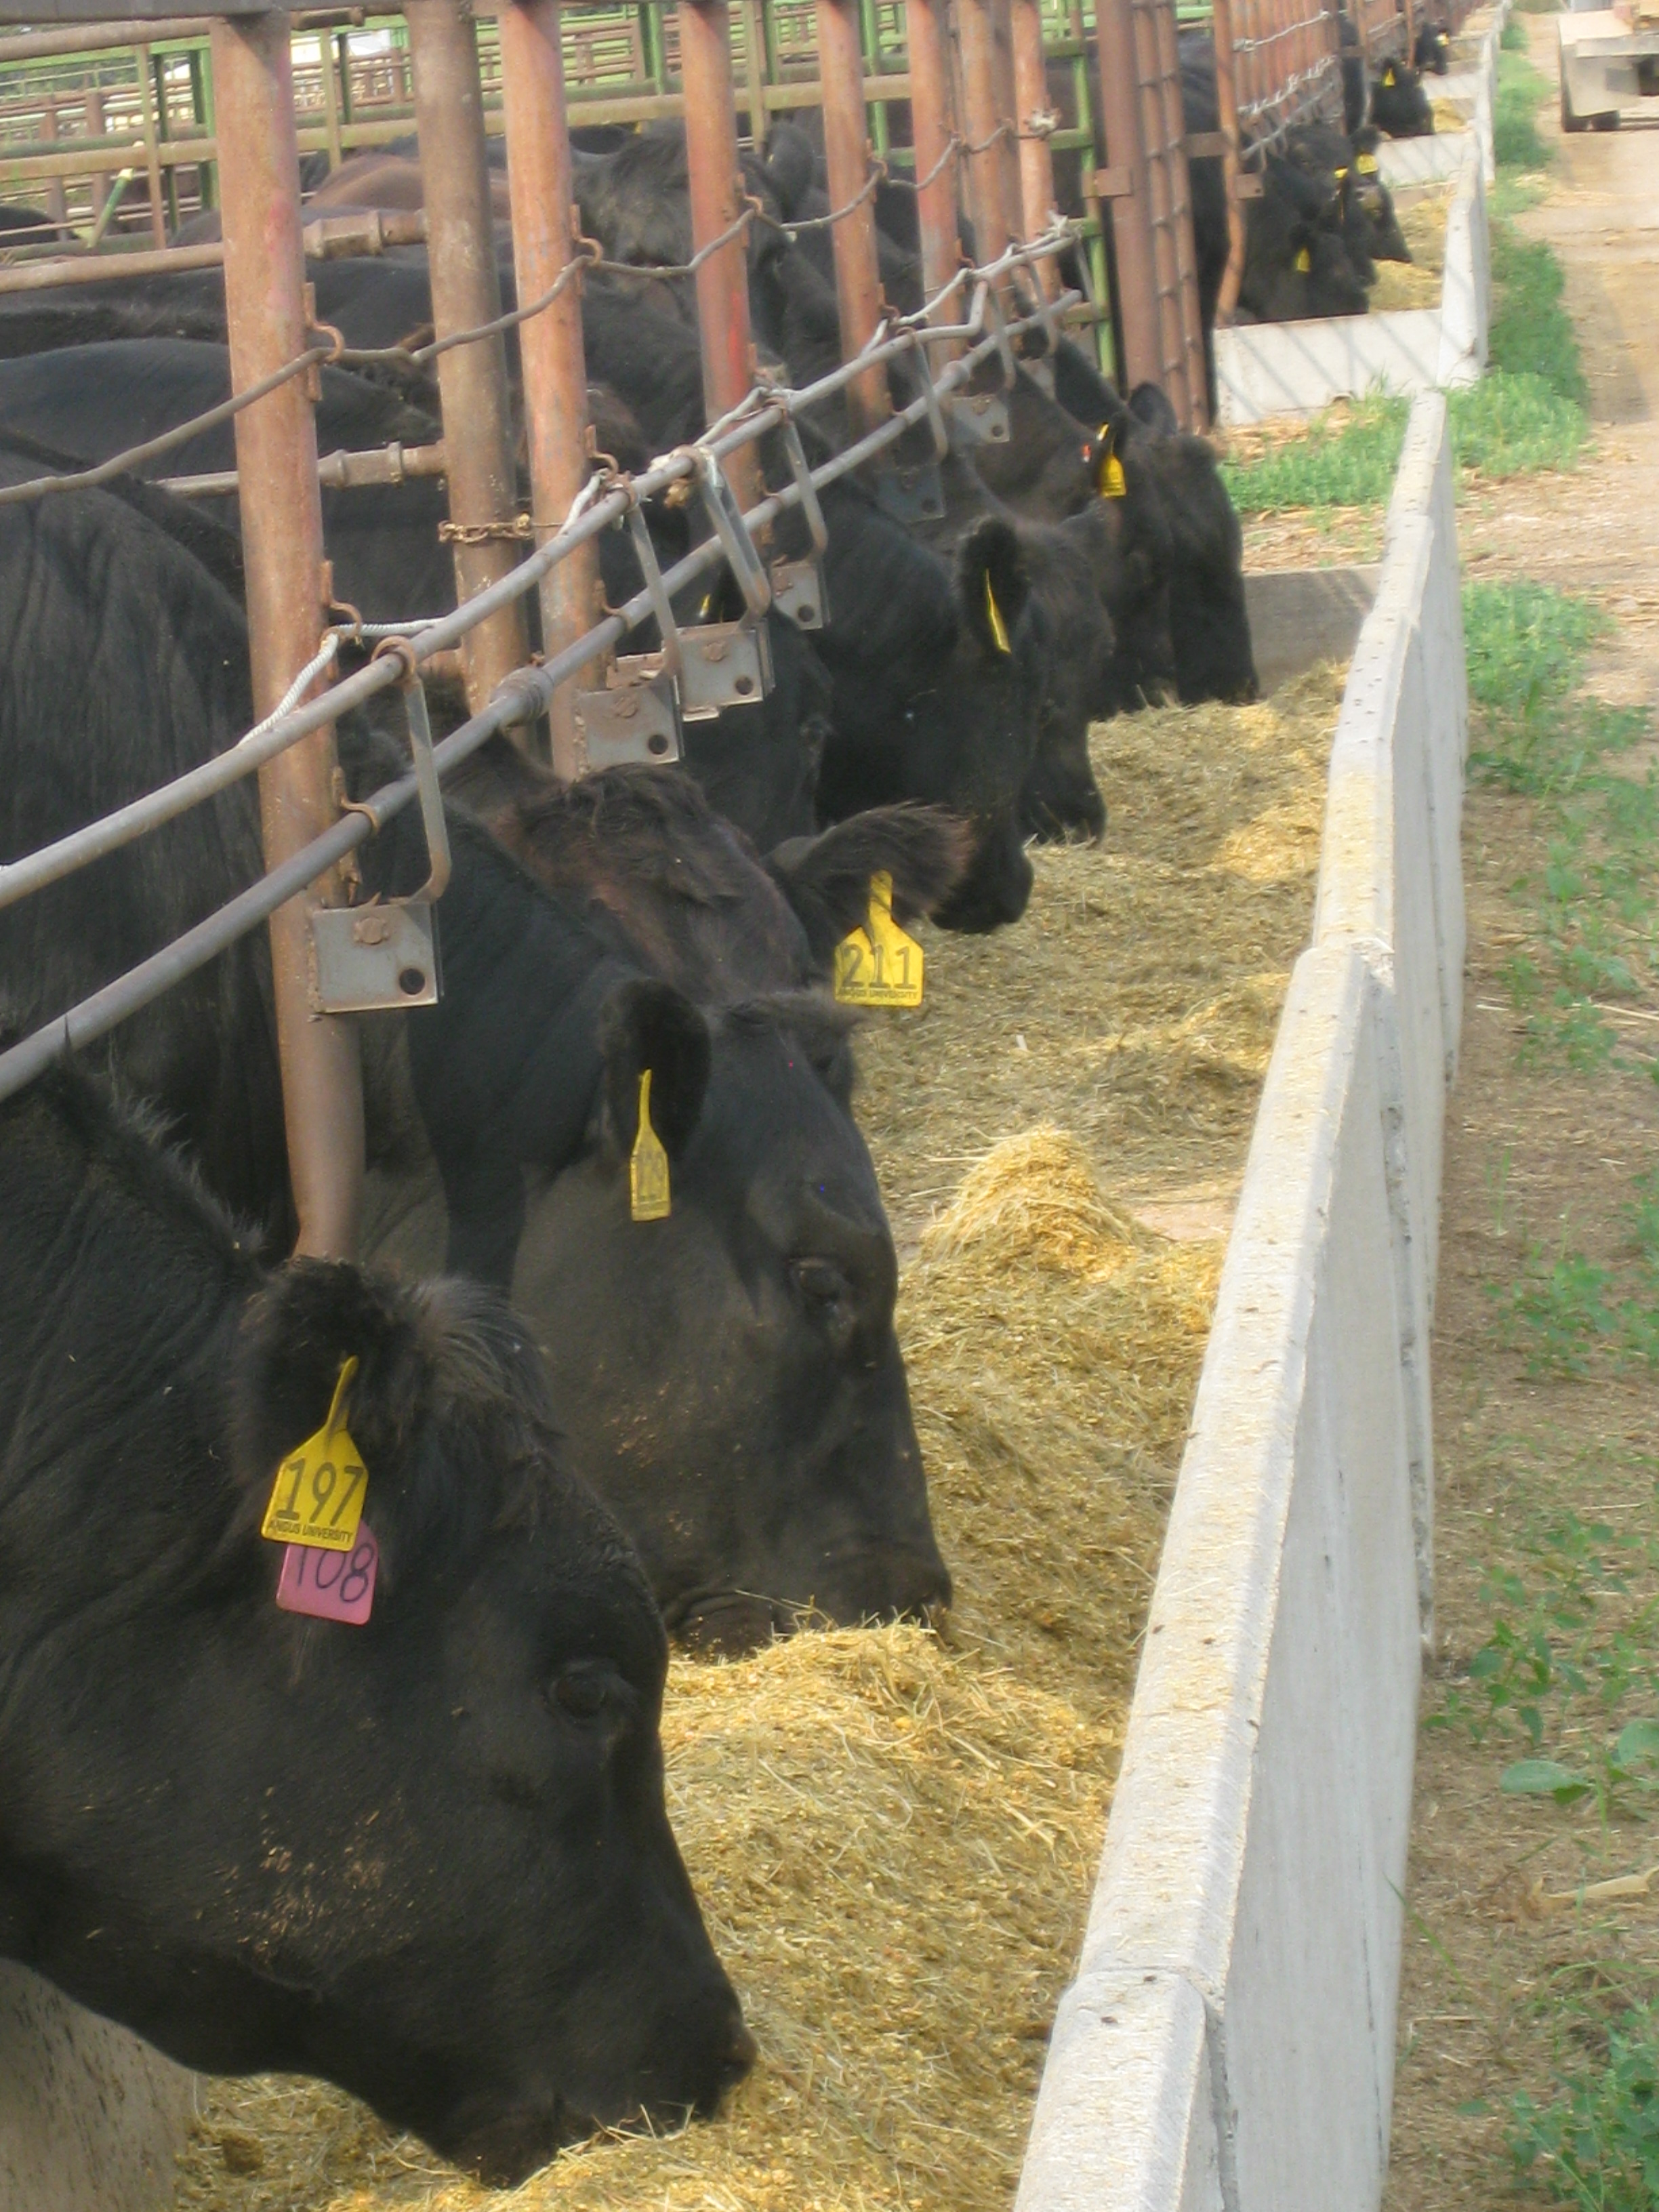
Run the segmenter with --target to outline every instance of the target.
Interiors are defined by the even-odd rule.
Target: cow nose
[[[753,2035],[739,2015],[735,2021],[721,2063],[722,2089],[733,2087],[748,2075],[758,2057],[758,2046]]]

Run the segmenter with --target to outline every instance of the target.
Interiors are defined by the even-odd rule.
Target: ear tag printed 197
[[[324,1425],[280,1464],[261,1528],[262,1535],[270,1540],[346,1553],[355,1551],[367,1485],[367,1470],[344,1424],[344,1399],[359,1364],[355,1355],[343,1362]]]
[[[355,1626],[365,1625],[370,1617],[377,1578],[379,1549],[372,1530],[365,1520],[359,1524],[356,1543],[349,1553],[295,1544],[287,1546],[276,1590],[276,1602],[282,1610]]]
[[[637,1133],[629,1159],[630,1217],[634,1221],[651,1221],[667,1218],[672,1212],[668,1156],[652,1126],[649,1115],[651,1072],[648,1067],[641,1073]]]
[[[890,873],[879,872],[872,875],[866,926],[854,930],[836,947],[834,957],[834,997],[841,1003],[857,1006],[913,1008],[922,1003],[924,962],[922,947],[892,920],[892,880]]]

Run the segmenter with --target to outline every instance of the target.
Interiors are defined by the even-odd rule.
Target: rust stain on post
[[[575,222],[561,42],[559,0],[511,0],[499,15],[502,85],[517,290],[521,307],[549,291],[575,254]],[[552,306],[520,326],[525,419],[537,540],[542,542],[562,525],[588,474],[586,391],[579,279],[572,280]],[[539,586],[543,653],[550,658],[579,638],[592,625],[599,595],[598,553],[591,543],[555,566]],[[560,775],[573,779],[586,767],[574,722],[571,684],[556,692],[550,714],[553,766]]]
[[[407,0],[404,9],[411,49],[435,336],[440,338],[498,319],[501,307],[474,26],[459,0]],[[499,336],[451,349],[437,356],[450,521],[465,526],[508,525],[518,511],[505,343]],[[462,648],[469,705],[479,712],[504,678],[528,658],[522,608],[514,602],[471,631]],[[508,537],[453,544],[458,598],[463,603],[507,574],[522,551]]]
[[[974,151],[968,155],[968,201],[974,228],[975,258],[982,264],[999,258],[1006,249],[1012,235],[1004,174],[1013,121],[1000,95],[999,59],[992,0],[959,0],[958,28],[964,108],[964,135]]]
[[[1216,61],[1218,122],[1227,148],[1222,161],[1228,227],[1228,256],[1217,301],[1216,321],[1218,327],[1230,324],[1236,308],[1243,276],[1246,241],[1244,210],[1239,192],[1239,133],[1236,66],[1236,45],[1232,0],[1213,0],[1213,41]]]
[[[1049,112],[1039,0],[1012,0],[1012,46],[1016,115],[1018,131],[1018,161],[1024,237],[1028,241],[1043,234],[1054,205],[1054,179],[1048,133]],[[1031,275],[1048,298],[1056,296],[1060,283],[1053,259],[1034,264]]]
[[[1142,144],[1132,0],[1100,0],[1098,16],[1098,64],[1108,164],[1126,174],[1132,189],[1109,201],[1123,344],[1124,388],[1127,392],[1143,381],[1161,382],[1159,327],[1148,194],[1147,163]]]
[[[735,222],[744,204],[744,185],[739,165],[731,52],[729,9],[726,0],[682,0],[678,15],[685,117],[693,248],[697,252]],[[741,403],[755,383],[748,282],[746,237],[741,234],[703,262],[696,276],[705,408],[711,422]],[[726,458],[725,471],[740,504],[747,509],[761,497],[758,460],[752,445]]]
[[[924,296],[932,298],[955,275],[962,258],[957,205],[957,160],[946,156],[955,127],[948,67],[948,0],[907,0],[907,29],[918,213]],[[959,319],[960,303],[953,299],[939,311],[939,320]]]
[[[854,0],[817,0],[817,22],[829,200],[833,210],[850,206],[867,184],[870,161],[859,15]],[[882,295],[872,196],[834,226],[832,236],[842,357],[850,361],[874,333],[882,318]],[[877,368],[862,374],[848,389],[848,405],[854,436],[862,436],[887,420],[892,409],[884,369]]]
[[[279,14],[213,23],[211,37],[219,128],[228,333],[232,388],[253,385],[305,350],[307,343],[296,144],[294,131],[289,16]],[[234,417],[254,709],[267,714],[318,647],[321,631],[322,531],[313,403],[304,377],[293,379]],[[356,1029],[349,1018],[313,1013],[307,902],[342,903],[343,885],[336,874],[278,910],[270,923],[288,1148],[302,1254],[349,1258],[355,1249],[363,1164],[362,1112]],[[336,820],[334,733],[325,726],[268,763],[258,774],[266,866],[287,860]]]

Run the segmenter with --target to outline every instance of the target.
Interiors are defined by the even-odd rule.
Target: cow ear
[[[711,1039],[708,1022],[699,1008],[669,983],[638,978],[622,985],[607,999],[599,1014],[599,1036],[603,1063],[603,1122],[605,1144],[615,1160],[628,1159],[638,1133],[641,1076],[651,1071],[650,1111],[651,1126],[672,1159],[684,1153],[701,1115],[711,1070]]]
[[[764,169],[785,220],[792,219],[812,187],[817,160],[811,138],[797,125],[784,121],[775,124],[768,139]]]
[[[894,912],[901,922],[935,910],[957,886],[972,857],[972,834],[968,825],[942,809],[905,805],[870,810],[850,817],[816,837],[793,839],[769,854],[765,865],[804,927],[816,970],[828,976],[836,945],[866,920],[872,874],[884,871],[892,878]]]
[[[323,1426],[345,1363],[356,1360],[344,1407],[344,1422],[369,1466],[398,1457],[425,1414],[430,1372],[416,1311],[397,1286],[344,1263],[297,1259],[275,1273],[245,1315],[233,1382],[233,1429],[239,1468],[250,1485],[268,1487],[280,1461]]]
[[[1172,436],[1178,434],[1179,423],[1171,403],[1159,386],[1145,380],[1134,388],[1129,401],[1130,411],[1136,420],[1158,435]]]
[[[1012,653],[1012,639],[1030,596],[1030,579],[1022,547],[1012,526],[999,518],[988,515],[978,521],[962,541],[957,554],[957,591],[962,611],[971,635],[988,659],[1000,660]]]

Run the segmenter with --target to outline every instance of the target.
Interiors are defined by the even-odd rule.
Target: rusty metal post
[[[1012,0],[1012,47],[1023,235],[1028,242],[1043,234],[1054,205],[1054,180],[1049,137],[1051,124],[1043,46],[1040,0]],[[1054,262],[1050,260],[1035,264],[1030,273],[1047,297],[1054,297],[1060,283]]]
[[[546,295],[575,256],[576,226],[560,33],[560,0],[510,0],[498,15],[515,274],[520,307]],[[524,409],[531,477],[532,525],[538,544],[561,527],[588,473],[586,387],[579,279],[573,279],[550,307],[520,326]],[[543,653],[551,657],[590,628],[599,598],[598,554],[591,543],[554,567],[539,586]],[[550,713],[553,767],[560,776],[572,780],[586,766],[574,721],[573,687],[567,683],[556,695]]]
[[[1227,327],[1236,308],[1243,271],[1246,242],[1245,214],[1240,189],[1239,133],[1237,79],[1237,46],[1232,0],[1212,0],[1218,126],[1224,139],[1223,173],[1228,224],[1228,255],[1216,306],[1217,327]]]
[[[868,183],[870,162],[860,21],[856,0],[817,0],[817,25],[829,198],[834,210],[849,206]],[[867,342],[882,319],[882,297],[873,201],[868,197],[831,230],[842,357],[849,361]],[[878,367],[863,373],[848,390],[848,413],[855,436],[863,436],[888,419],[891,410],[885,370]]]
[[[434,331],[438,338],[496,319],[501,310],[474,24],[460,0],[405,0],[404,13],[410,43],[417,134],[422,169]],[[500,533],[453,544],[458,600],[464,603],[505,575],[520,557],[509,530],[517,509],[513,429],[504,341],[500,335],[439,355],[437,370],[443,420],[450,520],[464,529]],[[521,604],[515,602],[479,624],[462,643],[469,704],[477,713],[505,677],[528,658]]]
[[[1125,391],[1144,381],[1161,382],[1158,306],[1153,257],[1147,163],[1143,149],[1132,0],[1099,0],[1097,13],[1098,64],[1109,168],[1102,195],[1110,202],[1118,303],[1122,328]]]
[[[1000,99],[998,58],[991,0],[959,0],[957,16],[963,94],[963,135],[968,142],[967,192],[969,216],[974,226],[975,258],[981,265],[999,258],[1010,244],[1011,233],[1003,173],[1006,142],[1014,127]]]
[[[47,180],[44,192],[46,215],[52,222],[63,226],[67,222],[67,210],[64,180],[60,176]],[[56,99],[48,99],[45,104],[42,118],[42,138],[48,143],[56,142],[59,136],[59,112]]]
[[[946,156],[954,132],[948,59],[948,0],[907,0],[907,40],[911,85],[912,130],[918,193],[918,216],[924,297],[933,297],[955,273],[963,259],[957,207],[957,160]],[[939,311],[941,320],[958,319],[961,303],[954,300]]]
[[[744,185],[738,157],[727,0],[683,0],[678,12],[694,252],[699,252],[735,222],[744,205]],[[695,276],[706,414],[711,422],[738,404],[754,386],[755,369],[747,278],[746,238],[741,234],[702,264]],[[740,503],[746,510],[762,496],[758,459],[752,443],[726,459],[726,473]]]
[[[214,21],[211,34],[219,147],[230,376],[234,390],[258,382],[306,349],[307,325],[288,14]],[[235,435],[255,713],[269,714],[318,647],[321,631],[323,544],[313,398],[305,378],[295,378],[235,416]],[[355,1248],[363,1165],[362,1110],[356,1029],[349,1019],[312,1012],[309,903],[341,903],[344,889],[337,873],[276,911],[270,927],[290,1178],[300,1224],[297,1249],[310,1255],[349,1257]],[[333,732],[325,726],[259,770],[264,848],[267,866],[277,866],[332,824],[337,815]]]

